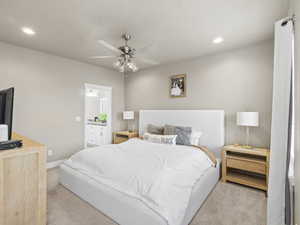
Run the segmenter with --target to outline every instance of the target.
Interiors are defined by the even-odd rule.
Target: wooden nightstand
[[[245,149],[240,146],[232,145],[224,146],[222,153],[222,181],[224,182],[228,181],[252,187],[263,190],[267,192],[268,188],[268,184],[269,164],[270,153],[269,149],[259,148]]]
[[[122,131],[118,131],[120,132],[114,132],[114,139],[113,143],[116,144],[117,144],[127,141],[128,139],[138,137],[138,133],[136,132]]]

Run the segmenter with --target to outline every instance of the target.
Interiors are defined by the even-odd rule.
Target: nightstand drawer
[[[128,137],[117,136],[114,141],[115,144],[119,144],[128,140]]]
[[[237,157],[228,157],[227,160],[227,167],[232,168],[248,171],[260,174],[266,175],[267,172],[265,163],[258,160],[249,160]]]
[[[114,132],[114,138],[113,143],[115,144],[119,144],[123,142],[127,141],[132,138],[138,137],[138,133],[136,132],[122,131],[118,131],[120,132]]]

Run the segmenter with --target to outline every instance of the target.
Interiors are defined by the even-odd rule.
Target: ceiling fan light
[[[118,60],[114,63],[114,67],[119,68],[122,64],[120,60]]]
[[[118,55],[108,56],[101,56],[91,57],[95,59],[118,58],[117,59],[117,61],[112,63],[112,64],[114,68],[122,73],[129,71],[135,72],[139,70],[139,69],[135,63],[135,56],[136,50],[132,46],[128,45],[128,41],[132,38],[129,34],[124,34],[123,33],[122,38],[125,42],[125,44],[117,48],[103,40],[98,40],[99,43],[110,50],[118,53]],[[141,61],[148,64],[155,65],[159,64],[159,63],[153,60],[143,58],[139,57],[139,61]],[[214,42],[222,42],[224,38],[220,37],[214,40]]]
[[[139,69],[135,63],[134,65],[133,72],[135,72],[139,70]]]
[[[132,70],[133,69],[135,65],[131,62],[127,63],[128,68],[130,68]]]
[[[119,72],[122,73],[126,72],[125,71],[125,67],[124,66],[120,66],[119,68]]]
[[[137,72],[139,70],[137,66],[135,66],[132,70],[133,72]]]
[[[129,62],[128,61],[127,66],[132,72],[136,72],[138,69],[135,63],[133,62]]]

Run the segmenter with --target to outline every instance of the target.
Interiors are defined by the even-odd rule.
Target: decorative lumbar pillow
[[[160,126],[152,125],[154,124],[149,124],[147,128],[147,132],[151,134],[154,134],[163,135],[164,129],[164,127]]]
[[[143,137],[143,139],[150,142],[155,143],[165,144],[176,145],[176,139],[177,135],[159,135],[147,133],[145,133]]]
[[[200,146],[200,139],[202,135],[202,132],[194,130],[192,130],[190,141],[190,144],[196,146]]]
[[[177,135],[176,142],[176,144],[181,145],[191,145],[191,138],[192,128],[190,127],[175,126],[169,125],[165,125],[164,130],[164,135]]]

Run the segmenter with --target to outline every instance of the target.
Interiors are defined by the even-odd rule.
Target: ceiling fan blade
[[[136,59],[142,62],[153,65],[158,65],[159,63],[159,62],[149,59],[141,57],[137,57]]]
[[[142,53],[147,52],[149,48],[150,49],[154,44],[155,43],[151,43],[141,48],[137,49],[137,51],[139,54]]]
[[[119,53],[121,52],[119,49],[110,44],[103,40],[98,40],[98,44],[99,43],[105,47],[111,50],[112,51]]]
[[[113,58],[117,58],[117,56],[93,56],[89,58],[92,59],[102,59]]]

